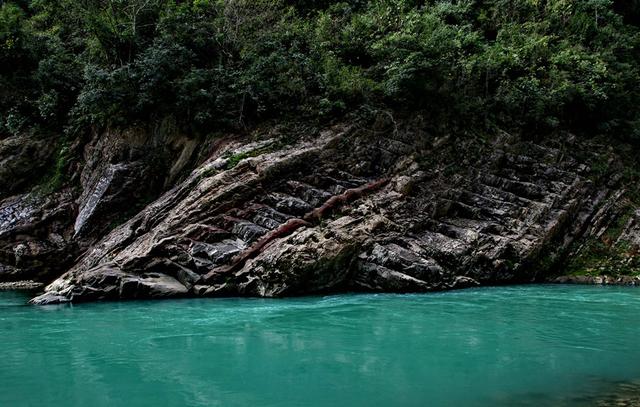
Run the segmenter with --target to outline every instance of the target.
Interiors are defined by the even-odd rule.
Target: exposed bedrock
[[[55,146],[46,140],[26,135],[0,141],[0,186],[11,185],[11,189],[0,189],[0,282],[6,282],[35,279],[42,282],[50,282],[71,268],[81,254],[116,226],[123,223],[190,171],[197,157],[196,145],[201,152],[216,146],[181,135],[167,120],[155,126],[132,129],[126,131],[112,130],[98,132],[88,137],[85,145]],[[52,167],[55,160],[63,173],[57,175],[66,179],[68,187],[49,193],[52,170],[44,171],[42,165]],[[26,192],[10,195],[29,185]],[[64,153],[55,150],[65,148]]]
[[[35,184],[41,178],[47,167],[51,166],[56,149],[56,144],[44,137],[28,134],[17,136],[11,136],[0,140],[0,200],[29,187]]]
[[[164,194],[90,247],[71,269],[47,287],[45,293],[32,301],[37,304],[74,301],[238,295],[270,297],[341,291],[421,292],[484,285],[541,281],[571,253],[579,251],[581,242],[594,236],[594,224],[607,229],[627,192],[621,181],[607,173],[595,175],[589,164],[602,157],[587,152],[599,149],[580,145],[542,145],[502,135],[489,140],[468,137],[459,140],[430,137],[409,125],[399,127],[394,123],[380,123],[371,131],[352,126],[336,126],[318,134],[287,142],[274,135],[247,143],[232,142],[212,151],[210,158]],[[81,208],[99,207],[109,186],[89,181],[95,187],[81,198]],[[625,245],[638,245],[638,224],[628,221],[623,230]],[[89,220],[78,216],[73,234],[79,234],[78,223],[90,222],[92,210],[79,209]],[[102,163],[107,180],[117,176],[118,168]],[[131,180],[132,189],[141,181]]]
[[[100,235],[113,222],[122,223],[141,209],[158,196],[159,192],[171,185],[190,164],[199,141],[195,139],[182,136],[177,130],[173,128],[170,121],[165,121],[151,128],[136,128],[123,131],[111,131],[94,134],[90,142],[85,145],[83,151],[83,165],[79,175],[82,192],[78,198],[78,213],[73,226],[75,235]],[[114,219],[114,213],[121,217]]]
[[[35,279],[41,281],[46,281],[53,274],[58,274],[72,266],[77,252],[77,246],[73,239],[69,224],[75,213],[75,207],[73,195],[70,190],[66,189],[50,195],[30,194],[19,195],[0,201],[0,282],[27,280]]]

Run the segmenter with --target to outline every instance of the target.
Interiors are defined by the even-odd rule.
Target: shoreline
[[[549,279],[548,282],[555,284],[565,284],[588,285],[602,285],[625,286],[640,286],[640,276],[635,276],[623,275],[617,276],[603,275],[599,276],[579,275],[564,275]]]
[[[525,285],[538,284],[555,284],[559,285],[563,284],[572,285],[583,285],[620,286],[627,286],[640,287],[640,276],[631,276],[627,275],[615,276],[606,275],[600,276],[576,275],[563,275],[547,279],[545,281],[530,283],[525,283]],[[23,281],[0,282],[0,291],[33,291],[44,288],[45,283],[29,280],[21,280]],[[488,285],[478,287],[492,287]],[[412,294],[409,290],[406,294]],[[453,290],[444,290],[447,291],[455,291]]]
[[[24,281],[4,282],[0,282],[0,291],[25,290],[34,290],[39,289],[44,287],[44,283],[42,283],[30,280],[22,280]]]

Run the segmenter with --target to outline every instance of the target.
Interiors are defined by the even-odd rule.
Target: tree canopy
[[[566,130],[581,134],[611,134],[624,140],[640,139],[640,1],[634,0],[205,0],[0,0],[0,135],[35,129],[52,132],[79,131],[95,126],[126,126],[172,115],[186,131],[201,133],[246,126],[263,120],[289,116],[317,118],[331,118],[362,109],[421,110],[434,119],[480,126],[493,126],[543,134]]]

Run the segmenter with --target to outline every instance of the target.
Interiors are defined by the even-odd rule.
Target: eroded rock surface
[[[0,199],[7,197],[14,193],[18,192],[25,187],[33,184],[38,181],[42,175],[51,164],[52,157],[56,150],[56,144],[44,137],[40,137],[30,134],[23,134],[8,137],[0,140]]]
[[[587,162],[594,157],[568,154],[566,146],[541,145],[501,136],[489,141],[471,138],[457,140],[433,138],[408,125],[400,130],[393,123],[374,132],[341,125],[285,145],[276,136],[251,143],[232,143],[220,149],[185,179],[90,248],[70,270],[47,287],[34,303],[190,296],[281,296],[345,290],[415,292],[461,288],[477,285],[531,282],[545,279],[553,266],[562,263],[596,224],[604,207],[613,207],[626,194],[619,182],[594,178]],[[624,229],[633,245],[638,236],[633,223]]]
[[[15,136],[0,141],[0,282],[14,282],[33,279],[48,283],[70,269],[84,252],[113,228],[123,223],[166,190],[186,173],[196,160],[198,153],[206,153],[212,144],[183,135],[166,120],[154,126],[125,130],[107,130],[94,133],[84,145],[64,146],[64,155],[59,146],[47,139],[28,135]],[[51,192],[53,172],[54,158],[60,162],[56,163],[59,180],[65,179],[64,187]],[[27,191],[12,196],[24,187]]]
[[[75,235],[99,235],[105,231],[112,222],[121,223],[132,216],[176,179],[190,162],[198,140],[182,136],[168,124],[164,123],[150,129],[132,129],[125,131],[109,131],[94,134],[91,141],[84,147],[84,164],[80,173],[81,194],[78,198],[78,213],[73,226]]]
[[[0,201],[0,282],[5,282],[35,279],[41,281],[46,281],[62,273],[72,266],[77,254],[77,247],[73,239],[69,224],[75,213],[74,197],[70,190],[66,189],[50,195],[32,194],[22,194]]]

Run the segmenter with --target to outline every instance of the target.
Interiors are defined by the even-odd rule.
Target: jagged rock
[[[251,243],[257,240],[269,230],[265,228],[248,221],[241,221],[236,222],[231,231],[245,242]]]
[[[72,192],[65,190],[48,196],[33,193],[15,196],[0,202],[0,280],[5,282],[35,279],[41,280],[55,277],[70,267],[77,253],[77,249],[73,243],[70,221],[74,217],[75,209]]]
[[[36,177],[44,166],[51,164],[52,156],[59,149],[55,142],[29,135],[0,139],[0,257],[0,281],[15,281],[30,279],[49,282],[73,266],[73,261],[110,229],[126,220],[162,191],[172,185],[192,162],[198,145],[201,153],[224,146],[224,142],[201,142],[183,135],[166,120],[157,125],[123,131],[110,129],[94,135],[84,147],[82,160],[72,155],[80,152],[82,145],[67,146],[65,159],[70,160],[75,157],[75,161],[62,164],[68,167],[65,179],[70,183],[78,182],[78,188],[68,187],[48,193],[50,185],[35,185],[48,180]],[[5,198],[6,194],[24,185],[34,187],[30,192]],[[5,181],[11,188],[2,186]]]
[[[159,126],[151,128],[133,128],[125,131],[111,130],[94,134],[92,139],[84,148],[84,164],[80,176],[82,192],[78,200],[79,211],[74,223],[75,235],[99,234],[112,223],[125,220],[122,215],[131,216],[137,212],[146,201],[156,197],[166,186],[174,181],[179,174],[189,163],[198,141],[183,136],[165,120]],[[109,214],[119,214],[119,216],[106,216]]]
[[[299,198],[280,193],[272,193],[268,198],[269,201],[273,203],[276,210],[282,212],[291,214],[297,216],[303,215],[314,208],[308,203]]]
[[[189,175],[141,211],[93,245],[70,270],[47,287],[44,294],[33,303],[189,296],[247,295],[256,296],[279,296],[343,290],[418,292],[463,288],[479,285],[542,281],[587,238],[597,237],[618,220],[625,187],[607,178],[593,178],[588,167],[593,149],[574,142],[575,155],[556,147],[500,136],[488,143],[470,138],[447,143],[396,128],[392,131],[365,132],[339,125],[313,137],[304,137],[278,150],[264,147],[278,145],[272,139],[244,144],[236,140],[221,147]],[[78,222],[91,229],[101,205],[113,208],[109,197],[141,182],[133,172],[138,158],[118,158],[96,166],[87,180],[80,203]],[[629,218],[619,234],[626,244],[640,240],[637,216]],[[18,267],[31,248],[20,240],[11,246],[12,262],[0,261],[5,266]],[[6,210],[4,225],[15,225],[27,209]],[[231,157],[246,157],[230,166]],[[60,243],[69,236],[58,232]]]
[[[622,231],[616,240],[615,244],[619,245],[621,244],[625,244],[629,245],[629,250],[640,251],[640,208],[631,213],[628,220],[624,226]]]
[[[71,299],[66,296],[52,293],[46,293],[31,300],[30,303],[34,305],[49,305],[62,304],[71,302]]]
[[[245,246],[244,242],[240,240],[232,240],[228,239],[221,242],[213,244],[210,244],[202,242],[196,242],[191,248],[190,253],[194,258],[201,259],[205,259],[209,265],[219,265],[230,260],[234,256],[240,253],[240,252]]]
[[[34,290],[42,288],[44,284],[37,282],[28,280],[26,281],[17,281],[4,283],[0,283],[0,290]]]
[[[268,229],[272,230],[283,224],[288,220],[292,218],[292,216],[284,214],[273,209],[269,207],[261,207],[256,210],[254,217],[252,219],[254,223]]]
[[[135,275],[122,271],[116,264],[107,263],[78,275],[73,285],[66,285],[56,281],[49,286],[56,289],[56,293],[47,293],[32,300],[32,304],[42,305],[52,303],[123,299],[135,299],[177,297],[186,295],[188,291],[187,287],[171,276],[157,273],[147,273],[140,275]]]
[[[2,139],[0,137],[0,199],[5,198],[27,186],[33,185],[40,180],[40,178],[51,164],[52,158],[56,150],[56,143],[52,143],[51,140],[31,134],[19,134]]]
[[[268,247],[255,258],[249,261],[239,270],[233,274],[232,280],[236,281],[238,292],[245,295],[254,295],[271,297],[286,295],[306,294],[348,287],[357,262],[357,254],[360,247],[371,237],[371,233],[378,221],[377,219],[355,219],[345,215],[318,228],[303,227],[275,244]]]

